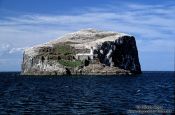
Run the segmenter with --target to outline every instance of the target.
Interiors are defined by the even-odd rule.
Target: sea
[[[119,76],[115,75],[111,76],[70,76],[26,76],[20,75],[20,72],[0,72],[0,115],[41,115],[90,115],[94,114],[101,115],[134,115],[147,114],[151,115],[158,114],[173,114],[175,106],[175,76],[174,72],[155,72],[147,71],[140,75],[124,76]]]

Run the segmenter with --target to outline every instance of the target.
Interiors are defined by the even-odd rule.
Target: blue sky
[[[103,30],[107,30],[127,33],[135,36],[137,43],[142,70],[147,71],[173,71],[175,62],[174,61],[175,45],[174,41],[175,33],[175,0],[106,0],[39,0],[0,0],[0,71],[20,71],[21,67],[22,59],[22,53],[25,48],[30,47],[34,45],[44,43],[48,41],[56,38],[70,32],[77,31],[81,29],[88,28],[93,28]]]

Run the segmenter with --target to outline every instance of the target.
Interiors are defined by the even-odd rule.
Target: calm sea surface
[[[167,110],[166,112],[173,111],[175,102],[174,92],[175,78],[173,72],[145,72],[141,75],[133,76],[20,76],[18,72],[0,72],[0,114],[18,114],[16,115],[25,114],[38,114],[71,114],[69,115],[76,114],[74,115],[81,114],[130,114],[133,112],[132,110],[146,109],[146,106],[148,110],[153,109],[157,111],[160,110]],[[137,110],[134,114],[139,114]]]

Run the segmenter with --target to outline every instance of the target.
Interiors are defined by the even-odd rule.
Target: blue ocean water
[[[130,114],[127,110],[135,110],[137,106],[152,105],[158,106],[164,109],[173,111],[175,103],[174,100],[175,99],[174,90],[175,81],[174,72],[144,72],[140,75],[130,76],[20,76],[20,72],[0,72],[0,114],[33,114],[42,114],[71,114],[69,115],[76,114],[74,115],[81,114]]]

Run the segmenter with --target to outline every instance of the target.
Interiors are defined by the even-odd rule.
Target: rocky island
[[[136,43],[134,36],[122,33],[106,31],[102,31],[93,29],[86,29],[82,30],[72,33],[70,33],[59,38],[51,41],[47,43],[32,47],[25,49],[23,55],[22,70],[21,74],[24,75],[106,75],[137,74],[141,74],[141,69],[138,54]]]

